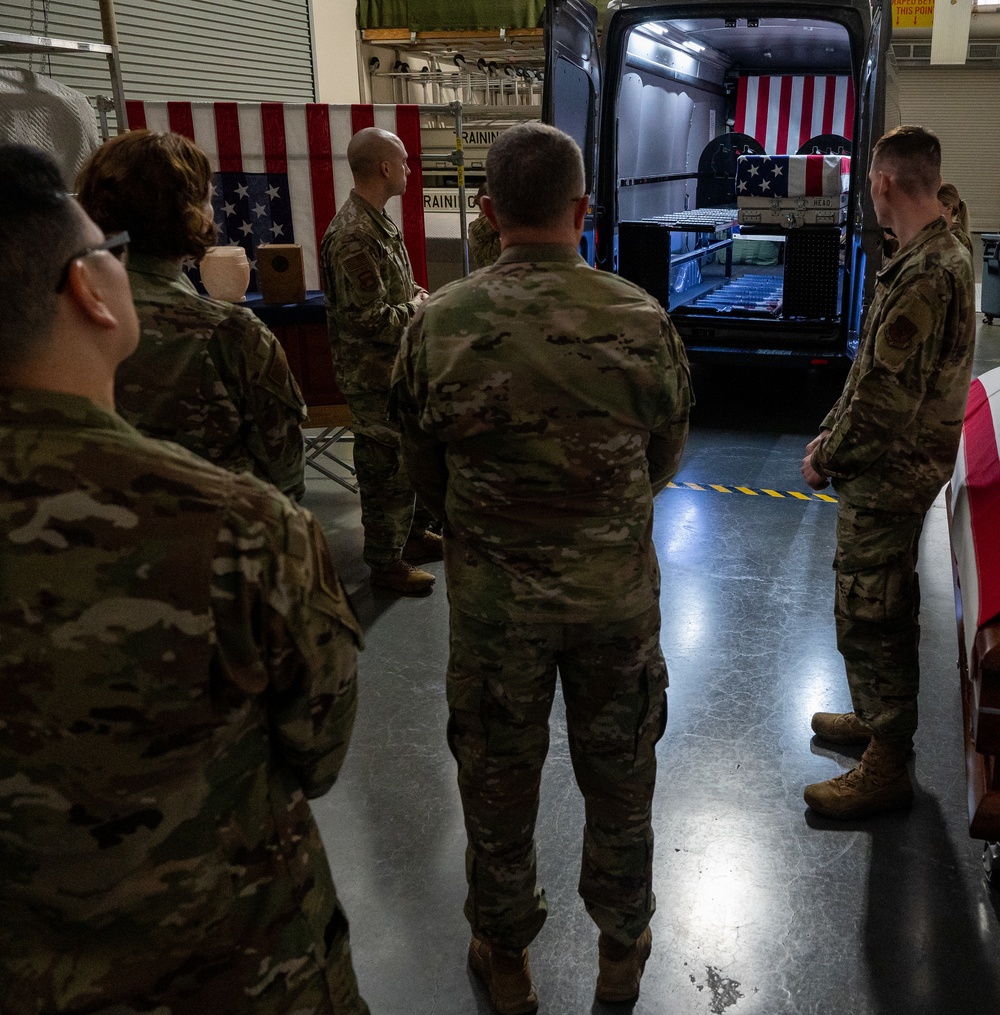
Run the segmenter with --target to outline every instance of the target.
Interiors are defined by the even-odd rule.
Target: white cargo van
[[[879,265],[882,236],[870,205],[867,176],[872,144],[883,133],[891,14],[888,0],[773,0],[764,3],[699,0],[611,0],[598,45],[596,8],[585,0],[548,0],[546,89],[542,116],[575,137],[584,152],[593,204],[593,228],[584,238],[584,253],[602,270],[614,271],[642,285],[668,308],[693,360],[728,360],[764,356],[793,365],[831,365],[854,358],[866,292]]]

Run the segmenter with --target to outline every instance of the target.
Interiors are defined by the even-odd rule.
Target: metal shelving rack
[[[107,56],[112,86],[112,92],[119,134],[128,129],[126,105],[113,0],[99,0],[103,39],[101,43],[53,38],[0,31],[0,53],[24,53],[93,54]]]

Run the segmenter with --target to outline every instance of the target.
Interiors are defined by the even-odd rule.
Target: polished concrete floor
[[[669,722],[657,755],[654,947],[634,1012],[652,1015],[995,1015],[1000,1009],[1000,898],[983,883],[982,844],[968,838],[954,609],[945,510],[940,499],[928,515],[921,550],[923,684],[913,773],[917,790],[913,811],[839,825],[806,813],[801,787],[844,771],[855,759],[813,742],[808,725],[813,710],[850,708],[832,621],[835,504],[762,492],[808,491],[797,472],[802,451],[839,389],[839,380],[747,369],[698,372],[692,436],[677,481],[656,502],[655,538],[662,571],[663,647],[670,671]],[[489,1002],[465,965],[468,926],[462,914],[464,833],[452,759],[445,744],[446,591],[440,564],[433,596],[403,600],[371,591],[362,561],[357,497],[326,479],[310,478],[306,504],[320,517],[368,638],[360,664],[360,706],[351,749],[339,784],[314,805],[341,896],[350,915],[355,968],[373,1015],[461,1015],[490,1012]],[[557,698],[537,831],[540,878],[549,899],[549,919],[530,951],[542,1014],[564,1015],[623,1010],[593,1002],[597,935],[576,892],[583,813],[570,765],[561,705]],[[982,327],[976,373],[1000,365],[1000,327]],[[715,491],[709,486],[743,487],[758,494]]]

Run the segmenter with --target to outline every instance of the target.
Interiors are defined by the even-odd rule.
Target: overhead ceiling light
[[[703,52],[706,50],[706,46],[692,40],[685,40],[682,44],[683,47],[697,53]]]

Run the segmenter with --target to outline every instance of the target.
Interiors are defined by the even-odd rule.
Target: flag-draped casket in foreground
[[[1000,369],[995,369],[973,380],[954,474],[949,490],[949,524],[958,591],[956,602],[958,610],[970,826],[970,833],[976,838],[1000,839]]]
[[[411,173],[405,195],[389,201],[386,210],[401,228],[417,283],[427,286],[418,106],[412,105],[339,105],[290,103],[206,102],[128,102],[129,126],[176,132],[191,138],[206,152],[215,171],[213,201],[221,244],[243,245],[253,266],[258,245],[265,242],[297,243],[302,245],[307,288],[320,289],[319,254],[321,238],[337,209],[348,196],[353,182],[345,154],[350,137],[365,126],[379,126],[399,135],[408,152]],[[251,279],[251,289],[257,288],[255,271]]]
[[[810,154],[806,155],[742,155],[737,160],[736,195],[739,223],[750,225],[773,224],[789,227],[808,225],[840,225],[846,221],[851,169],[851,158],[835,155]]]

